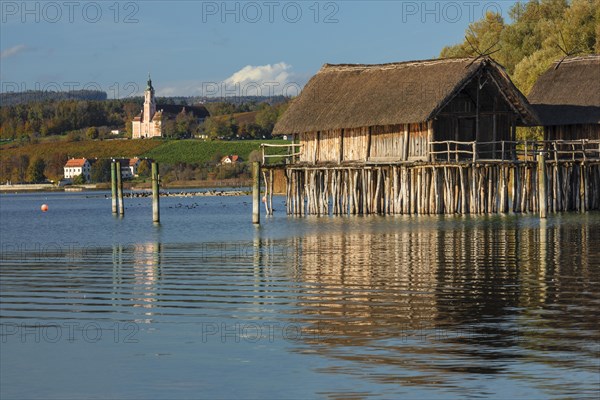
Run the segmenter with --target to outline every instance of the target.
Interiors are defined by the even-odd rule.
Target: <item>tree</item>
[[[67,153],[53,153],[49,158],[46,163],[45,175],[49,178],[58,181],[62,176],[64,172],[64,166],[68,159]]]
[[[151,172],[151,166],[149,161],[147,160],[142,160],[138,166],[137,171],[137,173],[139,177],[146,178],[150,176]]]
[[[100,183],[101,182],[109,182],[111,179],[111,159],[100,159],[93,164],[91,168],[91,175],[90,177],[92,182]]]
[[[89,127],[86,132],[86,136],[90,139],[98,139],[99,137],[99,132],[98,128],[94,127]]]
[[[185,138],[193,136],[193,132],[195,129],[195,118],[192,113],[187,113],[184,108],[176,117],[175,122],[175,137],[180,138]]]
[[[487,13],[484,19],[470,24],[464,42],[453,46],[445,47],[440,54],[443,57],[461,57],[478,55],[473,50],[472,45],[482,52],[490,48],[488,51],[499,50],[490,55],[506,68],[516,86],[523,92],[527,94],[537,79],[552,63],[568,54],[573,55],[591,54],[600,50],[600,0],[532,0],[525,3],[516,3],[509,12],[511,23],[506,25],[498,14]]]
[[[248,158],[248,162],[262,162],[262,152],[258,150],[254,150],[249,154]]]
[[[205,134],[207,134],[209,138],[213,140],[218,139],[228,139],[234,137],[237,132],[237,126],[234,119],[232,117],[225,119],[222,117],[210,117],[205,120],[203,127]]]
[[[35,183],[39,183],[44,182],[46,178],[45,179],[44,170],[46,165],[43,159],[37,157],[29,166],[27,172],[27,177],[29,182]]]
[[[75,185],[81,185],[86,183],[86,180],[84,175],[82,174],[75,176],[72,179],[72,183]]]
[[[11,164],[13,165],[13,169],[11,175],[11,181],[16,182],[25,182],[27,175],[27,171],[29,167],[30,160],[28,155],[21,155],[19,156],[15,156],[11,157]]]

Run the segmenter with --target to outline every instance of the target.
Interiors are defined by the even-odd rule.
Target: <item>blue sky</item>
[[[294,95],[324,63],[380,63],[437,57],[444,45],[460,42],[469,23],[481,18],[486,10],[500,11],[508,21],[508,10],[515,1],[195,1],[9,1],[1,0],[0,5],[0,78],[2,91],[98,88],[107,92],[110,97],[124,97],[142,92],[149,71],[158,95],[264,94],[282,93]]]

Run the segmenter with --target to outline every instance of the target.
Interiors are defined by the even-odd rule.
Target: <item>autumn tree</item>
[[[29,166],[27,170],[27,181],[33,183],[39,183],[44,182],[46,178],[44,172],[46,164],[42,158],[36,158]]]
[[[100,159],[92,164],[90,177],[92,182],[100,183],[101,182],[109,182],[111,179],[111,159]]]

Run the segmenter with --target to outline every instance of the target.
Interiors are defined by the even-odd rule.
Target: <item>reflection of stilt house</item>
[[[516,125],[538,125],[537,116],[526,99],[513,84],[502,67],[489,58],[474,59],[444,59],[376,65],[325,65],[309,82],[275,126],[274,134],[294,134],[296,152],[293,159],[284,166],[287,179],[288,214],[401,214],[517,212],[537,212],[542,192],[538,183],[535,156],[543,153],[542,143],[520,142],[516,140]],[[590,200],[585,200],[567,204],[555,210],[595,208],[600,202]],[[585,193],[597,193],[600,183],[592,179],[583,183]],[[565,196],[580,196],[583,192],[573,186]],[[593,176],[600,174],[596,165],[592,172]]]

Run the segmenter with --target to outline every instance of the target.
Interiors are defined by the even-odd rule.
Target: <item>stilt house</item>
[[[528,97],[544,128],[544,140],[563,140],[600,139],[600,55],[592,55],[589,56],[569,58],[556,63],[537,80]]]
[[[457,160],[464,158],[490,159],[507,158],[508,147],[503,146],[500,141],[515,141],[515,126],[520,125],[537,125],[537,119],[527,100],[513,84],[502,67],[489,58],[440,59],[373,65],[325,65],[307,84],[299,97],[295,99],[275,127],[274,134],[293,134],[302,147],[298,162],[307,164],[374,163],[433,161],[440,159]]]

